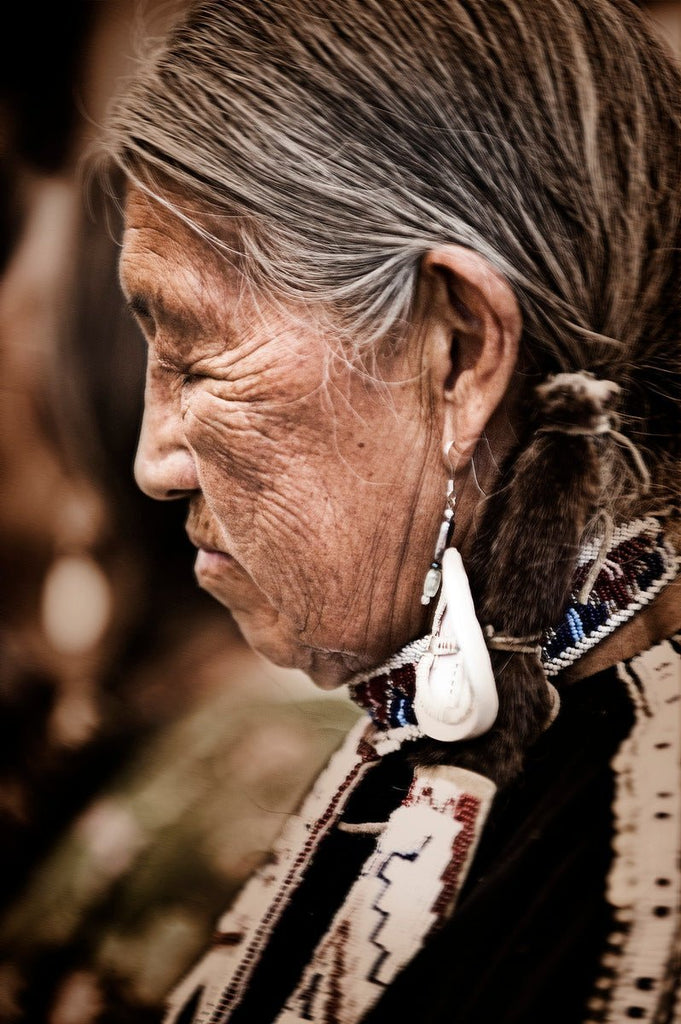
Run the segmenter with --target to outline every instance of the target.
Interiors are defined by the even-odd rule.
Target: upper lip
[[[211,552],[217,552],[223,554],[228,554],[209,538],[200,536],[189,529],[186,531],[190,541],[196,548]]]

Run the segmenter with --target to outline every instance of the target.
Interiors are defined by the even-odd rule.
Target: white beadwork
[[[248,985],[252,973],[271,934],[323,837],[337,822],[349,797],[370,764],[365,762],[360,751],[365,738],[373,732],[364,719],[359,719],[316,782],[298,812],[289,816],[269,859],[247,882],[234,903],[218,922],[217,935],[231,935],[239,939],[228,944],[220,944],[211,949],[173,992],[170,999],[170,1021],[200,985],[204,989],[194,1024],[226,1020],[229,1014],[221,1010],[221,998],[231,986],[229,1012],[238,1005]],[[348,779],[353,779],[352,785],[345,784]]]
[[[407,644],[378,667],[364,673],[360,673],[353,677],[348,685],[352,687],[362,684],[380,674],[388,674],[392,671],[408,665],[417,663],[428,648],[431,641],[431,634],[419,638]]]
[[[589,1004],[588,1024],[619,1024],[634,1017],[648,1021],[677,1019],[675,1015],[658,1017],[664,998],[665,972],[672,965],[681,904],[681,877],[678,872],[681,849],[680,767],[681,757],[681,658],[669,642],[664,642],[617,668],[628,689],[636,712],[636,723],[613,761],[617,784],[614,807],[616,835],[613,844],[614,857],[607,884],[607,897],[615,912],[618,928],[609,938],[610,951],[601,960],[605,972],[598,980]]]
[[[391,814],[387,826],[323,939],[276,1024],[302,1024],[306,1021],[332,1021],[336,1024],[354,1024],[362,1018],[433,931],[451,912],[479,838],[495,792],[494,783],[478,774],[448,765],[417,769],[411,791],[405,802]]]

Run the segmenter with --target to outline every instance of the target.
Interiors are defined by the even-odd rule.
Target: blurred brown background
[[[184,508],[153,504],[137,492],[130,474],[142,400],[144,354],[140,336],[124,310],[115,275],[120,227],[115,205],[105,202],[95,181],[85,188],[81,165],[117,85],[132,69],[141,44],[164,31],[183,0],[74,0],[58,4],[14,7],[14,30],[3,33],[0,64],[0,567],[3,582],[0,632],[0,1023],[157,1022],[165,994],[210,937],[212,923],[267,847],[273,833],[356,714],[342,695],[320,695],[303,676],[271,667],[247,651],[227,613],[196,588],[192,573],[193,553],[183,534]],[[672,48],[681,54],[681,2],[644,3]]]

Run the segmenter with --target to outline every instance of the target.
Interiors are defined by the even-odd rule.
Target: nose
[[[199,487],[193,455],[185,441],[180,404],[179,388],[166,372],[150,365],[147,370],[144,412],[135,461],[134,473],[137,484],[146,495],[157,500],[171,500],[191,496]]]

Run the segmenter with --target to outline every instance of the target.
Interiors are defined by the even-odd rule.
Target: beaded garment
[[[409,792],[387,821],[360,826],[376,835],[375,845],[277,1017],[276,1024],[298,1024],[312,1020],[329,1024],[356,1024],[452,912],[468,872],[495,793],[495,785],[482,775],[449,765],[416,768]],[[618,667],[619,677],[630,695],[636,720],[613,765],[616,779],[614,859],[608,876],[607,899],[616,910],[614,928],[589,1010],[588,1023],[620,1024],[631,1017],[658,1022],[675,1021],[674,944],[678,942],[681,884],[678,868],[681,840],[678,802],[681,749],[681,648],[674,640],[660,644]],[[351,696],[369,713],[353,729],[316,782],[299,811],[288,820],[267,862],[256,872],[219,923],[214,946],[177,988],[171,1000],[169,1023],[224,1024],[240,1006],[266,947],[325,838],[333,829],[355,828],[342,820],[353,791],[382,758],[421,736],[413,711],[415,667],[431,641],[426,636],[410,644],[374,672],[354,678]],[[595,544],[581,551],[571,601],[562,620],[543,639],[543,659],[548,675],[555,675],[651,600],[678,572],[679,560],[665,540],[658,521],[646,518],[616,530],[606,553]],[[578,598],[598,558],[602,563],[584,604]]]

